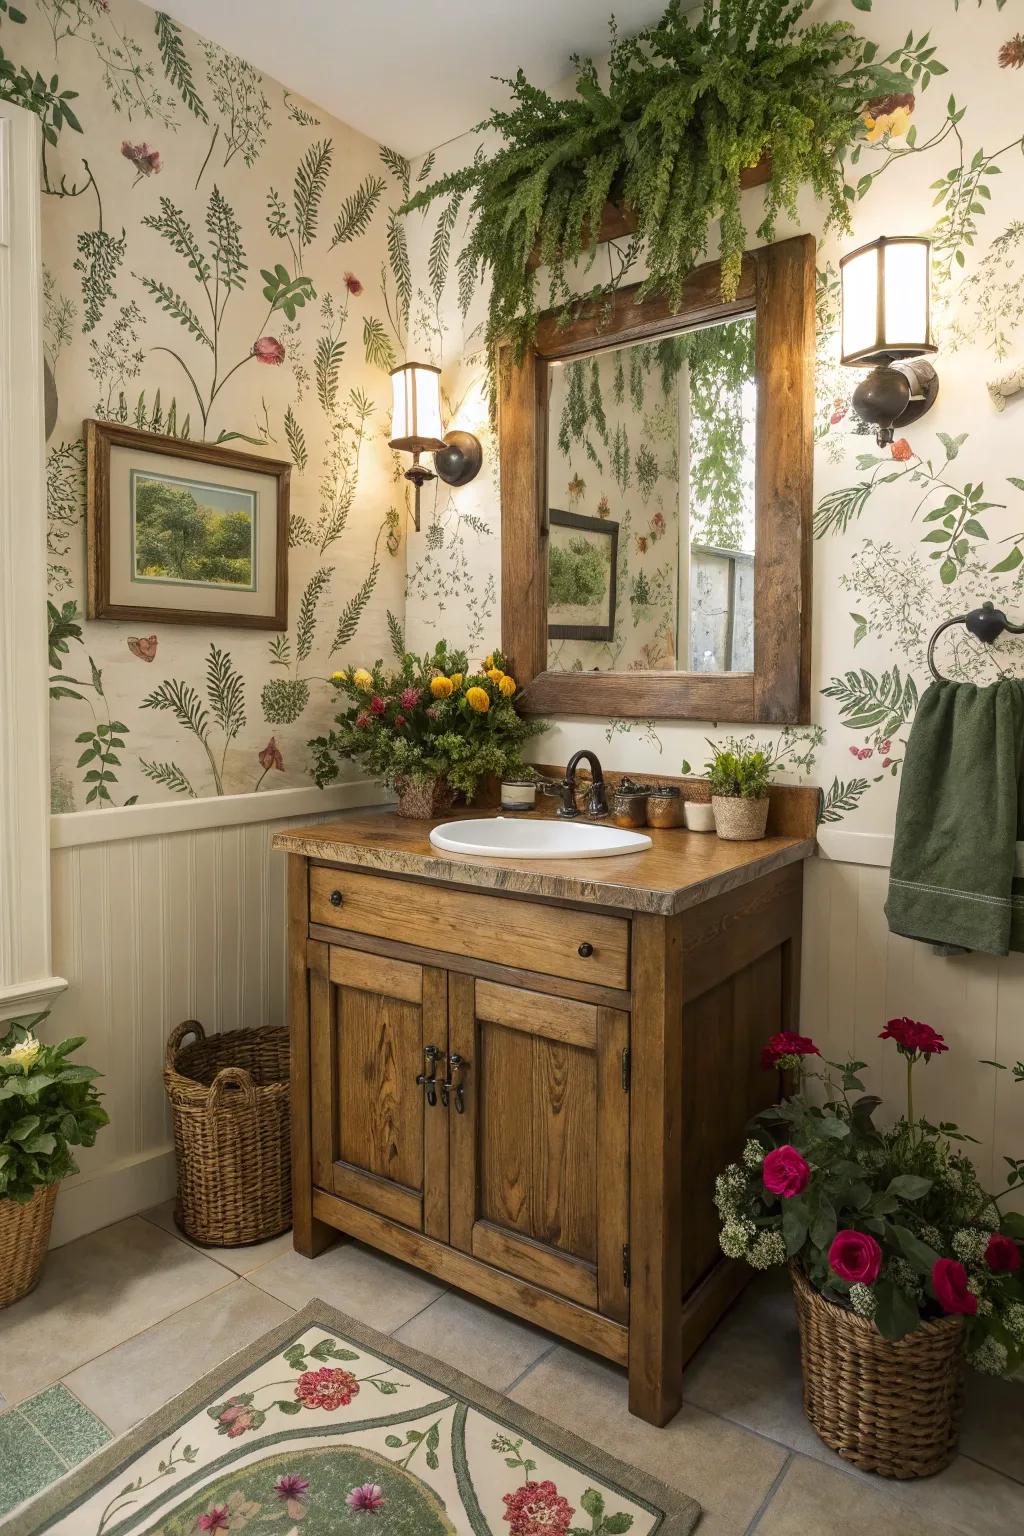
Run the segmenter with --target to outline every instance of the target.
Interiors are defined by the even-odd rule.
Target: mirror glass
[[[753,669],[755,402],[754,316],[746,316],[549,365],[547,489],[550,529],[548,562],[548,667],[553,670],[745,672]]]

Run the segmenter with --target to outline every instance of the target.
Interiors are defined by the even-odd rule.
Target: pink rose
[[[771,1193],[788,1198],[798,1195],[807,1187],[810,1177],[810,1168],[804,1157],[792,1146],[787,1144],[773,1150],[765,1156],[762,1170],[764,1187]]]
[[[375,695],[371,698],[370,705],[370,710],[372,714],[380,716],[384,714],[386,709],[385,701],[379,696]]]
[[[275,338],[269,335],[258,338],[252,349],[252,355],[262,363],[270,365],[281,365],[285,359],[286,354],[284,346]]]
[[[871,1286],[879,1276],[882,1260],[882,1251],[880,1245],[872,1235],[851,1229],[838,1231],[830,1247],[828,1257],[830,1266],[835,1274],[847,1282]]]
[[[1009,1235],[995,1232],[991,1234],[986,1248],[985,1259],[988,1266],[992,1271],[1004,1273],[1015,1272],[1021,1267],[1021,1255],[1019,1246]]]
[[[968,1289],[968,1275],[964,1266],[956,1260],[940,1257],[934,1264],[932,1270],[932,1287],[936,1298],[946,1314],[975,1315],[977,1311],[978,1297]]]

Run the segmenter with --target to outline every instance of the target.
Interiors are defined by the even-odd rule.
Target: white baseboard
[[[158,1204],[172,1196],[175,1190],[175,1168],[173,1147],[167,1147],[106,1166],[92,1175],[78,1175],[62,1187],[57,1200],[50,1246],[54,1248]]]

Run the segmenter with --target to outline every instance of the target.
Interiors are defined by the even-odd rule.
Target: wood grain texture
[[[432,1106],[425,1102],[423,1110],[423,1229],[427,1235],[442,1242],[449,1241],[450,1183],[450,1144],[449,1117],[439,1103]],[[448,973],[442,969],[426,966],[422,973],[422,1028],[421,1051],[432,1045],[445,1059],[449,1050],[448,995]],[[421,1054],[421,1062],[426,1062],[425,1054]],[[440,1062],[436,1070],[441,1073]]]
[[[420,1005],[423,995],[423,972],[421,966],[379,956],[366,952],[356,952],[331,947],[330,952],[330,981],[347,988],[371,992]]]
[[[687,1003],[691,1003],[710,988],[719,984],[770,950],[799,939],[802,893],[802,866],[796,865],[774,872],[751,885],[712,899],[689,913],[684,927],[683,944]],[[792,986],[792,964],[787,964],[787,975]]]
[[[475,1258],[592,1309],[598,1307],[598,1285],[595,1265],[564,1254],[553,1255],[549,1248],[526,1237],[517,1236],[481,1220],[474,1225],[472,1251]]]
[[[327,1186],[337,1196],[376,1212],[386,1218],[421,1232],[423,1228],[423,1197],[421,1192],[343,1162],[336,1162],[331,1171],[331,1181]]]
[[[478,1111],[479,1095],[475,1079],[479,1075],[481,1064],[477,1046],[474,993],[475,982],[472,976],[452,973],[448,981],[449,1009],[448,1014],[449,1050],[460,1054],[470,1065],[470,1086],[465,1098],[465,1113],[449,1115],[450,1175],[450,1242],[453,1248],[471,1255],[473,1228],[477,1218],[478,1186]]]
[[[505,1028],[544,1035],[548,1038],[592,1049],[596,1046],[598,1010],[593,1004],[564,1000],[554,1004],[549,996],[524,989],[479,980],[475,986],[476,1014],[478,1018],[502,1024]]]
[[[310,992],[306,958],[308,922],[308,884],[306,859],[295,855],[288,859],[288,1007],[291,1061],[291,1148],[293,1195],[293,1246],[307,1258],[314,1258],[334,1241],[331,1229],[313,1216],[312,1208],[313,1168],[310,1042]]]
[[[339,1158],[351,1166],[420,1193],[423,1187],[423,1091],[414,1081],[422,1060],[422,1020],[420,1007],[389,997],[346,988],[337,988],[337,1137]]]
[[[339,1156],[338,1135],[338,1118],[335,1100],[337,1077],[337,1024],[335,1004],[336,992],[329,979],[329,951],[327,945],[310,943],[306,946],[310,972],[309,1003],[313,1177],[316,1185],[327,1190],[333,1189],[333,1167]]]
[[[546,491],[548,370],[545,362],[528,349],[520,365],[515,367],[508,348],[500,349],[498,361],[498,442],[514,446],[507,454],[503,445],[499,457],[502,516],[501,561],[501,631],[507,666],[521,682],[527,682],[547,667],[547,496]]]
[[[620,1365],[627,1363],[627,1328],[592,1311],[476,1260],[470,1255],[389,1222],[382,1217],[318,1190],[314,1196],[314,1213],[320,1221],[437,1277],[445,1283],[462,1289],[512,1313],[535,1326],[549,1330]]]
[[[452,894],[445,887],[527,896],[571,906],[672,915],[813,854],[816,842],[810,833],[771,835],[756,843],[727,843],[712,835],[676,829],[649,829],[653,847],[641,853],[590,860],[524,860],[477,858],[445,853],[429,844],[429,831],[441,822],[465,819],[465,814],[425,822],[402,818],[389,811],[353,811],[322,825],[282,831],[275,836],[274,847],[331,863],[338,880],[313,866],[309,877],[317,896],[311,920],[321,927],[353,928],[342,909],[330,908],[328,892],[359,869],[431,881],[429,904],[439,904]],[[532,948],[533,917],[493,903],[479,909],[475,901],[459,907],[456,922],[472,924],[472,934],[429,924],[420,916],[415,934],[407,926],[403,895],[428,913],[420,886],[398,883],[384,910],[378,895],[360,930],[428,949],[478,956],[490,964],[502,963],[622,988],[629,982],[596,974],[597,955],[566,970],[538,964]],[[592,919],[577,910],[568,923],[542,907],[535,912],[547,952],[568,948],[570,962],[581,939],[599,940],[577,928]],[[510,955],[503,950],[501,936],[506,931],[527,935],[527,948]],[[805,824],[816,791],[800,788],[797,817]],[[480,937],[486,923],[493,937],[489,945]],[[606,948],[612,931],[601,928]],[[592,921],[602,925],[609,919],[599,914]],[[617,940],[611,951],[622,956]],[[473,915],[486,909],[487,919]]]
[[[630,1096],[623,1079],[623,1055],[630,1043],[630,1015],[610,1008],[600,1008],[598,1018],[597,1092],[598,1096],[597,1155],[596,1179],[598,1304],[602,1314],[627,1324],[629,1316],[629,1294],[623,1270],[623,1248],[629,1241]]]
[[[408,943],[431,946],[443,937],[445,950],[483,958],[498,957],[510,965],[615,987],[628,985],[628,924],[623,919],[580,911],[566,914],[561,923],[552,923],[550,910],[521,901],[513,904],[491,896],[434,888],[426,901],[422,887],[361,872],[313,866],[310,871],[310,912],[313,923],[362,934],[390,936],[398,932]],[[578,949],[585,942],[593,946],[590,956],[581,956]],[[341,893],[342,905],[332,904],[331,896]]]

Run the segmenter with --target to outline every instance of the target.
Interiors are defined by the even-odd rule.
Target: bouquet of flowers
[[[333,673],[332,681],[342,700],[349,701],[329,735],[311,741],[316,782],[322,786],[336,778],[340,759],[360,759],[369,772],[393,787],[441,782],[451,791],[460,791],[471,800],[483,776],[529,776],[520,754],[526,741],[547,728],[543,721],[523,718],[515,708],[521,693],[499,650],[488,656],[479,668],[471,672],[466,655],[440,642],[433,653],[420,657],[405,653],[397,670],[389,670],[378,660],[371,669],[359,668]]]
[[[796,1073],[796,1092],[754,1118],[740,1162],[729,1165],[716,1180],[716,1203],[722,1222],[720,1241],[723,1252],[761,1269],[788,1262],[800,1266],[812,1287],[831,1301],[873,1321],[884,1339],[898,1340],[927,1319],[958,1313],[966,1319],[968,1358],[977,1369],[994,1374],[1011,1374],[1024,1359],[1023,1214],[1001,1209],[1006,1196],[1024,1185],[1024,1159],[1007,1157],[1007,1187],[995,1196],[986,1192],[962,1144],[972,1140],[951,1123],[934,1124],[913,1113],[914,1069],[949,1050],[942,1036],[925,1024],[901,1017],[889,1021],[879,1037],[892,1043],[906,1063],[907,1111],[887,1130],[873,1122],[881,1100],[863,1090],[863,1062],[826,1063],[811,1038],[788,1032],[771,1037],[761,1054],[764,1068]],[[1024,1063],[1013,1074],[1024,1082]]]

